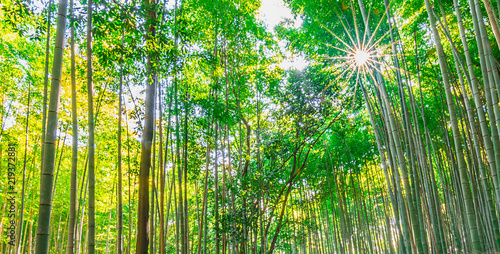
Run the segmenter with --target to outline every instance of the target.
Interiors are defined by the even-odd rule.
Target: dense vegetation
[[[500,0],[383,0],[284,0],[295,16],[272,28],[260,19],[260,1],[248,0],[94,1],[45,1],[1,0],[0,11],[0,253],[142,253],[240,253],[497,253],[500,249],[500,28]],[[304,57],[308,65],[302,69],[284,68],[282,62]]]

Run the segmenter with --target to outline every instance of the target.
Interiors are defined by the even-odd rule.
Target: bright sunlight
[[[368,61],[372,60],[371,59],[372,54],[370,52],[363,49],[356,49],[352,54],[352,59],[358,67],[362,67],[367,65]]]

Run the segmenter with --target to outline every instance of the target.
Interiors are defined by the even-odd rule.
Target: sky
[[[290,9],[286,5],[283,0],[261,0],[261,6],[259,12],[259,19],[263,21],[267,26],[267,30],[270,32],[274,32],[274,27],[278,25],[282,21],[286,19],[294,20],[294,27],[298,27],[302,24],[300,18],[295,18]],[[279,44],[280,47],[285,54],[286,58],[284,61],[279,64],[281,68],[286,69],[294,69],[301,70],[305,68],[308,64],[306,60],[303,55],[297,54],[292,54],[291,52],[287,51],[285,46],[286,44],[283,40]]]
[[[269,29],[273,29],[277,25],[283,20],[287,18],[292,19],[294,18],[292,13],[290,9],[284,4],[283,0],[261,0],[261,6],[259,12],[259,18],[267,24]]]

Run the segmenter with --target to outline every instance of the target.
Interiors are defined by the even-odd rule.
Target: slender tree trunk
[[[87,75],[88,109],[88,124],[89,128],[88,147],[88,156],[89,160],[88,165],[88,184],[89,188],[88,205],[88,234],[87,238],[88,248],[88,254],[95,254],[95,146],[94,123],[93,89],[93,73],[92,50],[92,18],[93,2],[92,0],[88,0],[87,4]]]
[[[117,191],[118,195],[117,196],[117,235],[116,250],[116,254],[121,254],[123,250],[123,190],[122,183],[123,179],[122,166],[122,101],[123,73],[124,69],[123,64],[123,52],[120,58],[120,76],[118,98],[119,96],[118,115],[118,143],[117,154],[118,152],[117,161],[117,171],[118,176]],[[123,48],[124,46],[125,27],[122,31],[122,38],[121,42]]]
[[[154,238],[155,238],[155,207],[156,177],[155,175],[156,171],[156,123],[156,117],[153,117],[153,128],[152,151],[152,162],[150,167],[151,179],[151,195],[149,207],[150,207],[149,231],[149,249],[150,254],[155,254]],[[154,107],[156,110],[156,102]],[[154,82],[156,83],[156,79]]]
[[[491,28],[492,30],[498,46],[500,47],[500,33],[498,25],[498,21],[496,17],[490,4],[489,0],[483,0],[484,5],[488,16],[489,22],[490,20]]]
[[[128,188],[128,237],[128,241],[127,254],[129,254],[133,251],[131,249],[132,235],[132,218],[131,191],[131,166],[130,159],[131,161],[130,150],[130,139],[129,132],[128,119],[126,105],[125,106],[125,115],[126,119],[125,119],[127,134],[127,162]]]
[[[16,245],[17,249],[16,254],[20,254],[21,248],[22,236],[23,236],[22,232],[24,221],[24,212],[25,198],[26,176],[27,150],[28,152],[29,128],[30,103],[31,89],[31,81],[28,90],[28,97],[26,117],[25,136],[24,156],[23,169],[22,185],[21,198],[21,206],[19,212],[18,230],[17,235],[17,240]]]
[[[138,216],[136,250],[136,254],[148,254],[149,218],[149,172],[151,164],[151,151],[153,136],[154,119],[156,92],[156,69],[155,71],[156,61],[155,52],[153,44],[156,32],[156,0],[144,0],[143,3],[146,8],[146,25],[147,71],[146,98],[145,103],[145,116],[143,134],[141,145],[141,157],[139,177],[139,193]]]
[[[75,225],[76,203],[77,179],[78,146],[78,117],[77,113],[76,88],[76,76],[75,69],[76,71],[75,56],[75,40],[74,21],[75,23],[73,8],[73,0],[70,0],[71,29],[71,78],[72,100],[72,129],[73,133],[72,140],[72,163],[71,174],[70,197],[70,205],[69,214],[68,231],[67,254],[74,254],[74,236],[76,227]]]
[[[185,231],[184,236],[184,240],[185,244],[184,251],[187,254],[189,254],[190,250],[189,245],[189,215],[187,195],[187,179],[188,157],[188,119],[189,109],[188,102],[189,98],[188,93],[187,89],[185,93],[184,104],[185,111],[184,120],[184,138],[183,161],[183,165],[184,187],[184,212],[183,210],[185,222],[184,229]]]
[[[165,176],[163,160],[163,128],[162,121],[163,117],[162,112],[162,104],[161,89],[161,85],[159,85],[158,90],[158,96],[159,104],[158,102],[159,114],[159,163],[160,185],[160,195],[159,206],[160,210],[159,217],[159,225],[160,229],[159,238],[159,250],[160,254],[165,254],[165,234],[164,211],[164,198],[165,180]],[[168,147],[168,137],[167,140],[166,151]]]
[[[48,89],[48,81],[49,77],[48,70],[49,72],[50,44],[51,19],[52,13],[52,4],[53,0],[50,0],[48,4],[47,11],[47,32],[46,43],[45,56],[44,79],[44,89],[43,98],[42,121],[42,131],[41,148],[42,146],[41,153],[41,164],[40,168],[43,168],[43,162],[45,154],[44,155],[45,148],[44,146],[46,137],[47,111]]]
[[[218,172],[218,141],[219,127],[219,123],[217,123],[215,129],[215,156],[214,175],[214,179],[215,187],[214,191],[215,219],[215,253],[218,254],[220,253],[220,231],[219,210],[219,186],[218,181],[219,183]]]
[[[63,53],[67,6],[67,0],[60,0],[59,5],[56,38],[56,42],[54,50],[54,57],[53,62],[51,86],[50,103],[47,118],[47,124],[46,135],[43,146],[44,152],[44,156],[42,162],[42,171],[40,183],[40,196],[35,253],[40,254],[47,254],[49,248],[48,244],[49,240],[50,218],[52,207],[52,197],[53,177],[55,157],[55,149],[56,133],[58,121],[59,101],[59,94],[62,70]]]

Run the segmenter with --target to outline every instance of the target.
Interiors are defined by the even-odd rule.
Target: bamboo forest
[[[329,254],[368,253],[408,254],[463,253],[500,253],[500,0],[68,0],[0,0],[0,254],[52,253],[83,254]]]

